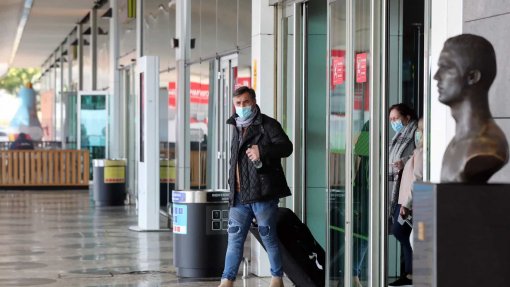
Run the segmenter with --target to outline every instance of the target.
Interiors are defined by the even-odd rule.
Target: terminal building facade
[[[389,141],[393,135],[388,120],[388,107],[403,102],[413,107],[425,123],[424,180],[438,182],[443,151],[454,133],[455,124],[447,107],[439,103],[434,76],[443,42],[449,37],[462,33],[472,33],[486,37],[495,46],[498,64],[498,75],[489,94],[493,116],[508,136],[510,132],[510,112],[505,91],[510,87],[510,57],[505,57],[510,11],[510,1],[434,0],[162,0],[110,0],[91,3],[90,8],[56,45],[41,65],[40,92],[45,139],[61,141],[67,149],[89,149],[92,158],[126,158],[128,167],[127,186],[131,202],[135,203],[138,195],[136,166],[139,143],[137,133],[140,117],[137,110],[141,89],[136,66],[142,56],[157,56],[159,60],[159,138],[160,160],[175,167],[175,171],[160,173],[165,189],[227,189],[230,131],[225,122],[232,112],[232,93],[239,86],[250,86],[255,89],[262,112],[279,120],[294,144],[294,154],[282,161],[293,196],[281,201],[281,205],[291,208],[308,226],[327,254],[326,271],[329,287],[344,280],[349,287],[352,271],[359,263],[368,286],[383,286],[386,276],[397,277],[399,273],[397,243],[387,232],[387,207],[390,195],[387,182]],[[506,167],[491,179],[495,182],[509,181],[510,167]],[[363,250],[367,250],[364,260],[358,259]],[[38,9],[36,1],[32,9]]]

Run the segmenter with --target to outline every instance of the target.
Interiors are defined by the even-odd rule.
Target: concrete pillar
[[[275,100],[276,95],[275,88],[275,51],[274,42],[275,38],[274,29],[274,7],[269,5],[269,0],[262,0],[260,1],[252,1],[252,86],[255,90],[257,95],[257,101],[263,113],[267,114],[268,116],[275,117],[276,113]]]

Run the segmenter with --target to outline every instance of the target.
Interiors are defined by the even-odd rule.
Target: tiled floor
[[[171,232],[150,232],[140,233],[131,231],[127,228],[137,223],[135,206],[94,208],[91,204],[88,191],[19,191],[0,191],[0,286],[121,286],[126,287],[145,286],[217,286],[218,280],[184,280],[178,278],[172,265],[173,257],[172,236]],[[268,286],[269,278],[257,278],[252,275],[249,279],[236,281],[235,286]],[[161,217],[161,225],[165,226],[166,218]],[[286,280],[286,286],[293,286],[290,282]]]

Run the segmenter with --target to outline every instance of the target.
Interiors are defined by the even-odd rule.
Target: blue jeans
[[[263,242],[268,255],[271,267],[271,272],[272,276],[283,277],[283,271],[281,255],[279,250],[278,241],[276,230],[276,217],[278,209],[278,199],[247,204],[241,204],[237,196],[235,196],[234,205],[230,208],[228,226],[228,244],[226,253],[224,270],[222,275],[222,279],[235,280],[243,254],[244,247],[244,243],[254,216],[257,221],[260,236]]]

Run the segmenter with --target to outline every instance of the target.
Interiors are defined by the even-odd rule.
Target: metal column
[[[176,64],[177,74],[176,97],[177,114],[176,149],[176,189],[181,190],[190,189],[190,133],[189,128],[190,124],[189,117],[190,112],[189,97],[189,70],[185,67],[190,53],[190,45],[191,5],[190,0],[177,0],[176,5],[176,36],[179,42],[179,45],[176,50]]]
[[[97,41],[97,9],[93,8],[90,13],[90,25],[91,33],[90,40],[91,38],[90,44],[91,66],[91,87],[92,91],[97,89],[97,52],[98,48]]]
[[[110,47],[109,52],[109,82],[110,122],[108,126],[107,136],[108,136],[107,142],[108,144],[106,151],[106,158],[125,158],[126,154],[124,146],[122,143],[125,136],[122,126],[123,121],[121,116],[126,108],[126,104],[122,105],[120,82],[120,72],[118,63],[119,59],[119,34],[118,13],[117,0],[110,0],[110,8],[112,12],[112,15],[109,21],[109,43]]]

